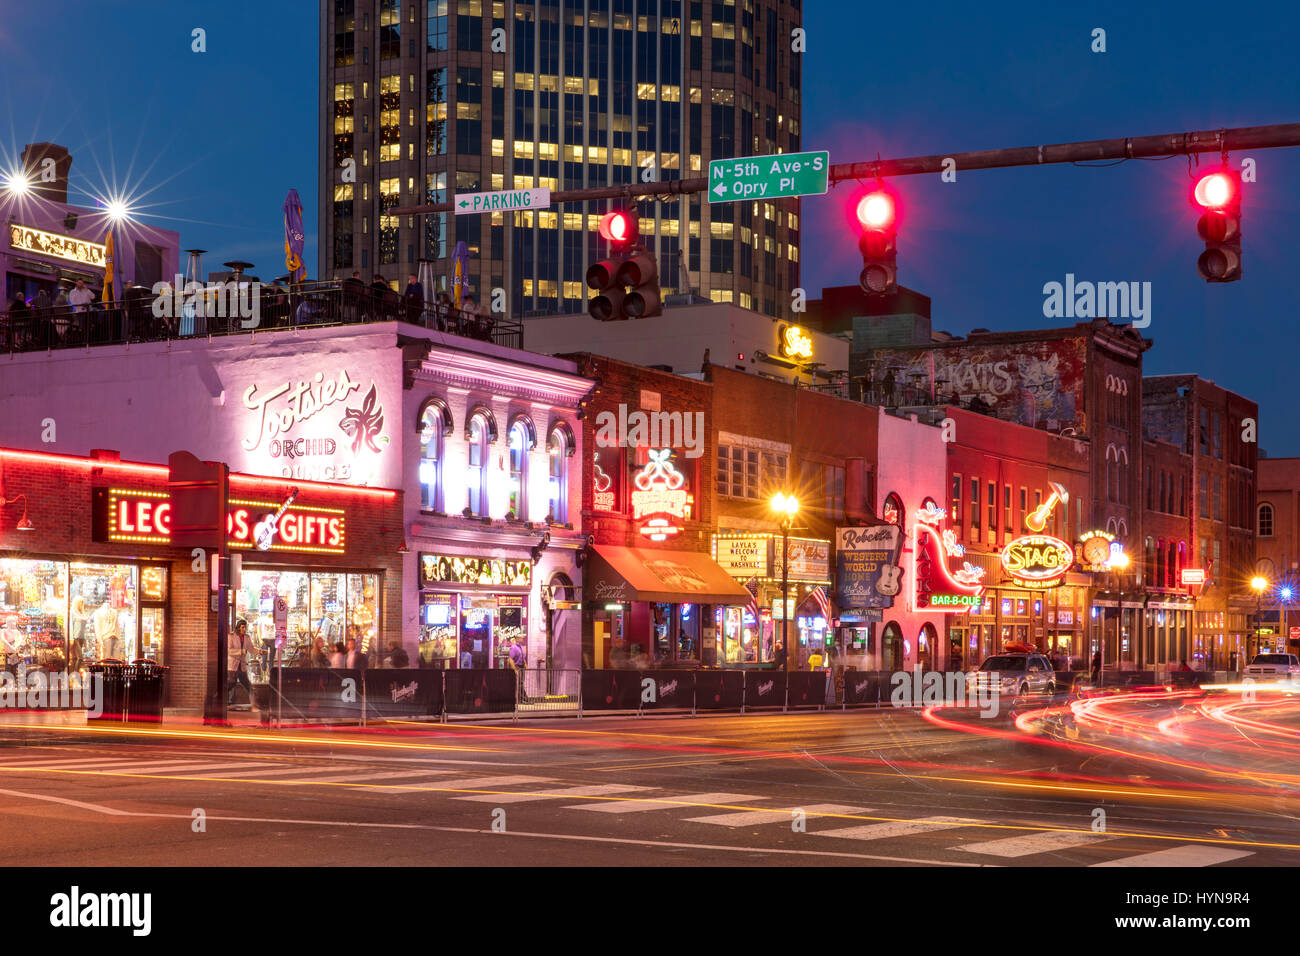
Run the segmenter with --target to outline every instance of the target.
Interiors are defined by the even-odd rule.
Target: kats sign
[[[258,549],[259,525],[263,542],[270,542],[263,550],[275,552],[344,554],[346,539],[345,512],[341,509],[230,498],[227,512],[227,540],[230,549]],[[171,503],[169,493],[120,488],[94,488],[92,502],[93,540],[100,541],[170,544]],[[267,522],[274,523],[274,534],[268,533]]]
[[[651,540],[661,541],[680,533],[684,520],[690,517],[693,498],[685,488],[685,477],[671,463],[672,449],[649,449],[649,462],[634,477],[635,489],[630,496],[634,519],[644,522],[639,529],[640,533]]]
[[[916,512],[912,532],[912,548],[915,571],[913,575],[912,604],[915,612],[966,613],[979,603],[984,592],[983,581],[985,570],[966,561],[961,569],[952,572],[948,565],[949,559],[963,557],[965,552],[951,529],[939,531],[947,512],[931,504]]]
[[[1067,542],[1049,535],[1026,535],[1010,541],[1001,552],[1001,563],[1016,585],[1028,588],[1044,589],[1058,586],[1074,562],[1074,551]]]

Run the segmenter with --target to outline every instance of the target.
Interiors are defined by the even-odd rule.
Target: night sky
[[[1300,121],[1300,74],[1295,51],[1300,11],[1294,4],[1153,3],[883,4],[805,0],[803,149],[829,149],[838,162]],[[311,1],[47,0],[39,4],[6,3],[0,41],[0,166],[11,167],[26,142],[61,142],[74,153],[72,202],[85,205],[115,188],[133,192],[146,221],[180,231],[183,246],[206,247],[205,270],[228,258],[247,258],[265,280],[283,272],[281,202],[292,186],[305,200],[308,268],[316,263],[317,4]],[[1186,158],[1128,162],[1109,168],[1051,167],[959,172],[955,184],[931,176],[894,179],[905,203],[899,254],[900,282],[933,297],[934,327],[963,335],[977,326],[1006,331],[1070,323],[1043,318],[1044,283],[1065,280],[1152,282],[1147,374],[1195,372],[1261,403],[1261,448],[1275,456],[1300,454],[1300,425],[1294,410],[1295,258],[1300,239],[1300,150],[1254,150],[1258,181],[1245,187],[1243,281],[1211,286],[1195,273],[1199,251]],[[813,298],[823,286],[853,284],[862,265],[848,216],[852,183],[803,204],[803,284]],[[190,30],[207,30],[207,53],[192,53]],[[1093,28],[1105,28],[1107,53],[1091,52]]]

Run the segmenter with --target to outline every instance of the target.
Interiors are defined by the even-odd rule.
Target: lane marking
[[[1206,867],[1255,854],[1248,851],[1233,850],[1222,847],[1189,844],[1183,846],[1141,854],[1095,864],[1092,867]]]
[[[961,827],[982,825],[985,821],[974,819],[943,816],[934,816],[899,822],[875,824],[865,826],[823,831],[818,831],[814,835],[844,839],[865,840],[886,839]]]
[[[451,798],[460,801],[495,803],[514,803],[573,797],[598,796],[651,790],[656,788],[638,786],[611,784],[605,785],[582,786],[528,793],[512,794],[480,795]]]
[[[574,805],[562,808],[617,814],[667,809],[679,806],[726,804],[735,801],[750,801],[763,800],[768,798],[754,795],[731,793],[689,793],[661,799],[621,800],[607,803]]]
[[[968,844],[958,847],[962,851],[1009,858],[1014,858],[1110,841],[1116,838],[1106,834],[1094,834],[1078,832],[1050,831],[1026,836],[1019,836]]]
[[[688,818],[686,822],[710,824],[732,827],[744,827],[775,823],[791,824],[793,811],[800,809],[811,815],[824,814],[863,813],[871,808],[856,807],[830,803],[794,807]]]

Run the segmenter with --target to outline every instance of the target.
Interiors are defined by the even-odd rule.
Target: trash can
[[[156,722],[161,721],[162,715],[164,680],[167,667],[149,659],[139,659],[125,669],[125,700],[126,720]]]
[[[88,664],[86,668],[90,675],[89,679],[100,683],[97,695],[101,703],[99,715],[88,711],[86,720],[124,721],[126,711],[126,675],[127,665],[123,661],[110,659]]]

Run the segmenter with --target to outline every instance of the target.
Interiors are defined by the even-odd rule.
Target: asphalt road
[[[1142,754],[1056,745],[933,725],[913,710],[730,717],[524,721],[514,724],[393,724],[367,729],[224,730],[181,724],[121,731],[0,728],[0,863],[88,866],[155,865],[513,865],[1120,866],[1293,866],[1300,862],[1300,830],[1291,789],[1276,786],[1238,787],[1180,764],[1153,762]]]

